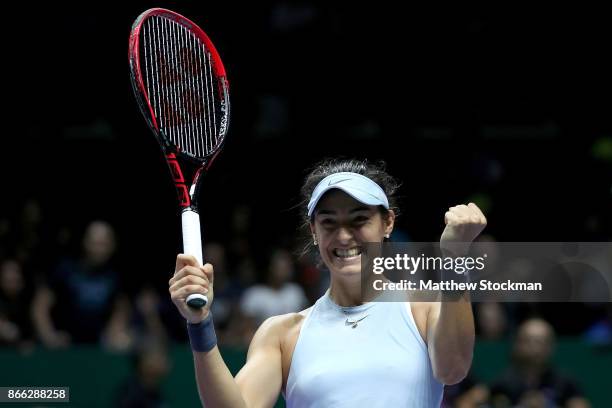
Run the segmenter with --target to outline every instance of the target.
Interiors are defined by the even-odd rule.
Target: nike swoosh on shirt
[[[345,325],[353,325],[358,323],[363,320],[370,315],[367,315],[355,321],[349,321],[348,316],[345,322]]]

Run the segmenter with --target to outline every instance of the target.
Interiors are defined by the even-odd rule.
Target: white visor
[[[389,210],[389,205],[387,197],[382,188],[376,183],[367,177],[360,174],[349,172],[339,172],[326,177],[315,187],[308,205],[308,217],[311,217],[317,204],[323,195],[330,189],[340,189],[361,203],[368,205],[381,205]]]

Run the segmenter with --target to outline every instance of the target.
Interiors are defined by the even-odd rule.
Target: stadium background
[[[132,293],[148,282],[163,290],[181,243],[174,192],[161,155],[134,102],[128,76],[127,39],[133,19],[146,8],[163,5],[191,18],[209,33],[223,57],[231,85],[232,119],[227,145],[203,185],[203,239],[227,244],[232,238],[227,223],[240,204],[251,210],[249,236],[258,265],[273,246],[296,247],[300,217],[299,189],[307,168],[324,157],[343,156],[385,160],[391,173],[402,180],[400,228],[416,241],[434,241],[443,230],[442,216],[447,206],[473,199],[485,209],[489,222],[486,232],[499,241],[610,241],[612,186],[611,67],[608,50],[612,29],[598,10],[575,9],[419,7],[380,3],[376,6],[306,1],[208,4],[191,2],[153,3],[139,1],[113,8],[103,2],[12,11],[6,25],[8,68],[4,101],[9,103],[0,171],[3,195],[0,215],[8,232],[3,236],[7,257],[26,202],[34,200],[40,207],[45,233],[36,262],[51,266],[61,252],[77,253],[81,231],[90,220],[106,219],[116,228],[119,245],[118,256]],[[570,323],[554,327],[582,355],[594,357],[588,364],[604,361],[581,340],[583,327]],[[12,381],[9,374],[18,363],[33,370],[43,360],[2,350],[12,368],[0,378],[3,385]],[[586,381],[585,388],[596,393],[600,373],[580,370],[585,361],[565,367]],[[556,305],[560,321],[581,321],[586,308],[576,305]],[[177,343],[184,362],[175,364],[167,379],[191,377],[188,357]],[[596,401],[610,402],[609,397],[592,394]],[[104,372],[104,377],[115,378],[120,374]],[[63,353],[81,353],[79,346]],[[512,333],[498,345],[504,348]],[[89,352],[105,354],[94,346]]]

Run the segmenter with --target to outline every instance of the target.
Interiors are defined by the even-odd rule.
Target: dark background
[[[130,85],[127,52],[131,24],[144,9],[163,6],[183,14],[201,26],[211,36],[223,59],[230,83],[232,118],[227,143],[201,188],[203,241],[232,244],[231,218],[242,205],[251,212],[250,239],[254,255],[263,259],[274,246],[296,248],[301,214],[299,190],[308,168],[323,158],[340,156],[385,160],[391,173],[404,182],[399,194],[401,213],[393,239],[437,241],[443,229],[443,214],[449,206],[474,200],[489,218],[485,233],[500,241],[609,241],[612,224],[612,63],[610,57],[611,24],[608,11],[573,4],[571,8],[504,5],[477,7],[437,4],[425,7],[380,1],[366,3],[310,1],[208,2],[88,2],[73,4],[15,4],[2,15],[3,116],[0,167],[0,236],[19,241],[2,228],[19,226],[29,200],[39,202],[43,221],[40,259],[26,261],[48,267],[68,252],[78,253],[82,228],[93,219],[108,219],[117,230],[122,268],[133,294],[153,282],[165,296],[180,243],[180,221],[174,189],[162,155],[135,102]],[[18,355],[6,360],[23,371],[7,371],[11,381],[33,382],[32,371],[45,383],[51,374],[33,367],[48,366],[59,384],[71,384],[76,393],[91,392],[77,381],[102,382],[80,374],[80,365],[94,360],[83,358],[75,347],[61,354],[34,354],[27,365]],[[607,360],[580,338],[572,339],[578,346],[564,348],[567,337],[561,339],[560,355],[576,377],[583,379],[594,402],[606,400],[603,371]],[[578,335],[598,316],[583,304],[546,305],[545,312],[560,336]],[[184,343],[168,389],[195,402],[190,354]],[[499,369],[506,355],[480,340],[475,357],[475,368]],[[128,369],[124,360],[119,367],[102,367],[96,375],[117,381]],[[55,359],[77,362],[56,371]],[[101,361],[113,363],[107,354],[96,354]],[[489,380],[494,375],[482,369],[478,374]]]
[[[123,254],[171,269],[180,241],[178,212],[173,189],[163,158],[134,101],[128,75],[127,41],[133,19],[146,8],[163,5],[187,16],[207,30],[222,55],[231,85],[232,121],[226,146],[204,182],[202,211],[204,239],[224,240],[232,208],[243,203],[251,208],[255,245],[264,248],[295,239],[299,222],[299,189],[307,169],[322,158],[339,156],[386,160],[391,173],[403,181],[399,227],[417,241],[437,240],[443,228],[443,215],[447,207],[473,199],[484,208],[490,222],[487,231],[500,241],[607,241],[610,237],[611,172],[610,157],[612,86],[609,46],[612,28],[602,10],[522,7],[472,8],[439,5],[425,8],[381,2],[367,4],[315,2],[139,2],[113,6],[100,2],[67,6],[24,7],[5,16],[5,111],[1,167],[2,211],[13,217],[27,198],[40,200],[47,222],[77,230],[92,218],[108,218],[118,228]]]

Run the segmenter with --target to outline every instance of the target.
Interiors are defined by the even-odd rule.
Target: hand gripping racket
[[[181,209],[183,244],[184,253],[195,256],[199,263],[203,263],[199,216],[197,207],[201,176],[208,170],[222,146],[228,130],[230,109],[229,96],[229,86],[223,64],[213,44],[203,30],[185,17],[166,9],[154,8],[144,12],[134,22],[129,41],[129,58],[132,86],[141,111],[163,150],[175,184]],[[186,301],[189,306],[197,308],[203,307],[209,301],[204,294],[190,294]]]

